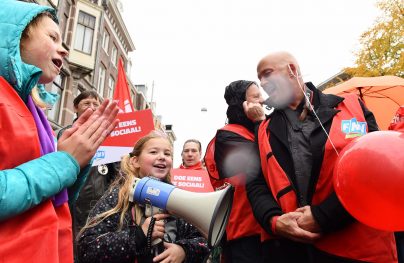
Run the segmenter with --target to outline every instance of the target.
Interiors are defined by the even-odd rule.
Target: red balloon
[[[337,196],[349,213],[359,221],[367,225],[377,229],[391,231],[404,231],[404,133],[392,131],[378,131],[367,134],[347,145],[340,154],[334,169],[334,185]]]

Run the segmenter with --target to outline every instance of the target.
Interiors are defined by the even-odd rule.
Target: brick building
[[[27,0],[52,7],[56,8],[64,46],[69,52],[69,56],[65,57],[63,68],[60,75],[52,84],[48,85],[47,89],[60,95],[60,100],[52,109],[47,111],[48,119],[55,130],[72,123],[75,116],[73,109],[73,99],[84,90],[94,90],[104,98],[112,98],[118,73],[117,67],[119,59],[122,59],[126,72],[133,104],[136,110],[152,108],[156,129],[166,130],[166,126],[161,124],[160,117],[155,116],[154,109],[148,101],[144,88],[147,92],[147,85],[138,85],[144,89],[140,90],[131,82],[130,73],[132,65],[129,54],[135,50],[135,46],[121,16],[119,0]],[[175,136],[171,129],[172,125],[168,125],[167,133],[174,142]]]

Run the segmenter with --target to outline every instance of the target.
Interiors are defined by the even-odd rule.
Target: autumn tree
[[[362,34],[360,38],[361,48],[356,54],[356,66],[352,68],[346,68],[344,71],[352,76],[372,76],[395,75],[400,77],[404,77],[404,6],[402,0],[383,0],[377,3],[378,8],[382,10],[383,14],[377,19],[373,27]]]

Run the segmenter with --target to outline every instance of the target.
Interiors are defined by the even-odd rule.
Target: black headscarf
[[[246,91],[251,85],[256,83],[252,81],[243,80],[239,80],[231,83],[226,87],[224,97],[228,105],[227,112],[226,112],[229,124],[237,124],[241,125],[245,127],[252,132],[254,132],[254,123],[248,119],[244,112],[243,103],[246,99]]]

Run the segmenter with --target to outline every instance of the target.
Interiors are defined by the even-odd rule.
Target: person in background
[[[93,113],[101,105],[101,99],[95,91],[87,90],[82,92],[73,100],[74,110],[77,116],[73,121],[73,123],[88,109],[91,109]],[[69,189],[68,194],[69,192],[69,205],[71,209],[73,215],[73,205],[78,197],[79,193],[76,189]],[[59,139],[66,130],[71,128],[73,124],[72,124],[65,127],[59,130],[57,134],[57,139]],[[78,180],[76,185],[81,188],[86,181],[87,175],[82,177],[80,183]],[[75,221],[73,218],[73,222]]]
[[[397,111],[390,124],[388,128],[388,130],[399,131],[403,132],[404,130],[404,106],[400,106],[397,110]]]
[[[93,111],[95,111],[99,107],[103,100],[99,97],[98,93],[92,90],[86,90],[82,92],[73,100],[74,111],[76,114],[76,118],[72,121],[75,122],[87,109],[91,109]],[[59,133],[58,137],[60,137],[64,130],[65,130],[71,127],[73,125],[68,125],[59,131]]]
[[[374,116],[354,94],[339,96],[322,94],[311,82],[304,83],[297,60],[288,52],[276,52],[265,56],[257,65],[257,73],[262,87],[269,97],[265,103],[276,109],[269,117],[264,116],[261,104],[244,102],[246,115],[256,123],[257,137],[263,175],[247,182],[247,193],[255,215],[263,228],[271,235],[272,239],[266,238],[264,245],[264,262],[345,262],[397,262],[397,257],[393,233],[373,229],[355,220],[345,209],[335,194],[333,184],[333,168],[342,149],[356,137],[378,130]]]
[[[182,163],[179,168],[182,169],[201,170],[205,169],[201,161],[202,151],[201,142],[195,139],[190,139],[186,141],[185,141],[181,155],[182,159]]]
[[[81,182],[75,184],[81,189],[80,192],[72,188],[68,190],[69,196],[69,205],[73,223],[73,241],[80,229],[85,225],[89,213],[96,203],[102,196],[114,179],[118,169],[119,169],[119,162],[116,163],[112,163],[99,165],[90,168],[87,176],[83,176]],[[88,109],[96,111],[103,101],[96,92],[91,90],[85,90],[78,95],[73,101],[74,110],[77,116],[74,120],[73,123]],[[57,138],[59,139],[66,130],[72,127],[72,125],[68,125],[59,131]],[[77,256],[76,241],[74,244],[75,259]]]
[[[117,105],[106,100],[97,111],[87,111],[78,119],[73,127],[67,130],[56,145],[53,132],[43,110],[53,104],[57,98],[45,90],[44,84],[51,83],[61,71],[64,58],[69,54],[62,45],[62,38],[57,23],[56,14],[54,9],[36,4],[13,0],[2,0],[0,11],[0,95],[0,236],[0,262],[73,262],[71,220],[68,204],[67,188],[74,187],[76,180],[84,175],[89,162],[99,146],[117,123],[116,116],[118,112]]]
[[[246,181],[258,176],[261,172],[260,162],[257,148],[254,139],[254,123],[248,119],[243,110],[243,102],[262,103],[263,99],[260,91],[256,83],[252,81],[239,80],[231,83],[226,87],[224,97],[228,106],[226,114],[227,114],[228,124],[217,131],[216,136],[212,139],[207,148],[204,160],[211,180],[212,186],[217,189],[228,183],[233,185],[235,189],[232,208],[229,221],[226,230],[226,242],[223,247],[222,255],[226,263],[257,263],[262,262],[262,256],[260,235],[262,230],[258,223],[254,217],[246,194],[245,187]]]
[[[157,180],[170,183],[170,171],[172,167],[172,146],[167,136],[160,132],[154,131],[140,139],[135,145],[132,152],[123,158],[121,164],[121,171],[108,192],[101,199],[90,213],[89,220],[78,236],[79,261],[83,263],[94,263],[101,262],[118,263],[170,262],[174,263],[189,262],[197,263],[202,262],[209,252],[206,241],[200,234],[195,227],[181,219],[171,217],[167,214],[157,212],[150,216],[144,206],[129,202],[129,195],[135,178],[150,176]],[[157,239],[164,239],[164,247],[162,252],[159,246],[148,246]],[[157,208],[152,210],[159,211]]]

